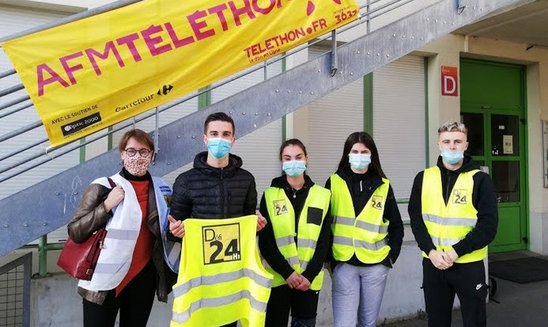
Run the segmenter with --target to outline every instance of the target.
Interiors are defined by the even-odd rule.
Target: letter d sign
[[[211,228],[207,228],[203,230],[204,234],[204,239],[206,242],[210,242],[214,240],[215,240],[216,236],[215,230]]]
[[[458,74],[457,67],[441,66],[441,77],[442,95],[449,96],[458,96]]]

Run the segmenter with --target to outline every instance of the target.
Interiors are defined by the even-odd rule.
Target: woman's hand
[[[169,214],[168,216],[169,224],[169,229],[172,235],[181,238],[185,235],[185,231],[183,222],[179,220],[176,220],[173,216]]]
[[[296,288],[297,290],[302,291],[306,291],[310,289],[311,284],[309,280],[305,277],[301,275],[301,282]]]
[[[303,277],[296,272],[295,270],[286,280],[287,283],[290,288],[297,288],[301,283]]]
[[[104,206],[107,212],[109,212],[115,207],[124,199],[125,195],[125,193],[123,189],[120,185],[116,185],[116,186],[112,188],[104,202]]]
[[[257,219],[257,224],[256,231],[258,232],[264,228],[266,226],[267,222],[266,217],[265,219],[259,211],[256,211]]]

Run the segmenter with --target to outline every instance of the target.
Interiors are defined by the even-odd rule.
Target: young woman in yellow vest
[[[331,218],[328,214],[330,197],[330,192],[324,188],[315,184],[305,172],[308,159],[306,149],[302,142],[297,139],[289,139],[280,146],[280,159],[282,163],[282,176],[273,179],[270,187],[265,190],[260,205],[260,213],[269,221],[259,235],[259,246],[263,257],[266,261],[266,267],[274,276],[271,294],[267,307],[265,327],[287,327],[290,313],[292,317],[291,327],[315,327],[319,293],[323,280],[323,265],[329,250]]]
[[[330,212],[333,217],[332,231],[333,235],[331,266],[332,270],[334,327],[370,327],[375,326],[382,300],[388,272],[398,257],[403,239],[403,225],[392,188],[381,167],[377,148],[371,136],[364,132],[354,132],[347,138],[337,172],[330,177],[325,186],[332,191]]]
[[[119,145],[123,169],[109,178],[116,184],[113,188],[107,178],[103,177],[94,180],[83,195],[80,204],[68,226],[68,235],[77,243],[83,242],[99,229],[105,226],[107,234],[94,272],[90,281],[80,280],[78,284],[78,292],[83,298],[83,327],[114,327],[118,311],[120,326],[146,327],[156,292],[159,301],[167,302],[167,296],[177,276],[172,270],[177,268],[181,245],[164,239],[167,228],[168,201],[171,196],[171,189],[162,179],[151,176],[148,171],[154,152],[154,142],[147,133],[137,128],[124,133]]]

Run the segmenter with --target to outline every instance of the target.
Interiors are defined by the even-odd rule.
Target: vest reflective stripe
[[[116,229],[110,229],[108,232],[110,238],[114,239],[123,240],[131,240],[136,239],[139,233],[139,231],[132,230]]]
[[[353,226],[355,222],[355,217],[350,217],[337,216],[333,217],[333,223],[344,225]]]
[[[183,242],[181,261],[177,283],[173,289],[174,298],[171,327],[186,326],[220,326],[239,320],[244,327],[264,326],[266,307],[270,293],[272,277],[260,264],[258,251],[256,245],[256,215],[227,219],[185,219],[185,235]]]
[[[301,247],[306,248],[315,249],[317,243],[316,240],[310,239],[304,239],[302,238],[298,240],[298,246]]]
[[[220,298],[215,298],[211,299],[205,298],[193,303],[189,309],[181,313],[173,314],[172,319],[175,323],[184,324],[190,320],[192,313],[193,313],[201,309],[214,308],[233,303],[244,299],[249,301],[251,307],[255,310],[261,312],[266,312],[267,303],[262,302],[254,298],[249,291],[245,290]]]
[[[389,180],[382,178],[383,183],[376,188],[365,206],[358,216],[355,216],[354,207],[351,195],[346,183],[339,175],[335,174],[330,177],[331,189],[331,214],[334,218],[332,229],[334,237],[333,242],[332,253],[335,260],[345,262],[351,259],[354,254],[361,262],[369,264],[379,263],[386,258],[390,250],[386,240],[389,222],[384,220],[383,215],[389,188]]]
[[[97,263],[94,273],[103,274],[114,274],[119,271],[123,269],[126,265],[126,263]]]
[[[290,266],[299,273],[305,271],[314,254],[316,246],[324,220],[325,216],[328,213],[330,194],[328,190],[318,185],[313,185],[310,189],[300,214],[299,219],[298,234],[295,233],[295,213],[290,201],[282,188],[270,187],[264,192],[265,200],[269,216],[271,221],[276,243],[280,252],[285,258]],[[308,214],[309,208],[314,208],[321,209],[322,214],[320,224],[316,224],[308,221]],[[267,270],[273,274],[273,287],[286,284],[286,280],[269,266],[267,266]],[[323,283],[323,269],[311,282],[311,290],[320,290]]]
[[[282,237],[276,238],[276,244],[280,247],[294,244],[294,237],[292,236],[284,236]]]
[[[288,258],[286,258],[286,259],[291,266],[298,266],[300,265],[300,261],[298,257],[299,256],[292,256]],[[274,285],[277,286],[279,285]]]
[[[443,218],[439,216],[428,214],[424,214],[423,217],[423,221],[427,221],[441,225],[448,226],[464,226],[475,227],[477,220],[473,218]]]
[[[358,220],[356,223],[355,227],[361,229],[375,233],[382,234],[386,234],[388,231],[388,226],[381,226],[377,225],[367,222]]]
[[[244,268],[240,270],[232,272],[225,273],[221,273],[216,275],[208,276],[200,276],[192,279],[183,284],[177,286],[173,288],[174,297],[182,296],[189,292],[192,288],[201,286],[206,285],[213,285],[218,283],[225,282],[235,281],[243,277],[249,278],[255,281],[260,285],[268,289],[271,285],[271,279],[258,274],[252,270]]]
[[[334,217],[334,223],[344,225],[350,226],[354,226],[355,223],[355,227],[358,228],[375,233],[387,233],[388,231],[388,226],[381,226],[370,223],[365,221],[360,221],[359,219],[356,223],[356,219],[355,217],[348,217],[336,216],[338,217]]]
[[[464,239],[469,232],[473,230],[477,222],[477,211],[474,207],[472,202],[474,185],[473,176],[480,170],[473,170],[468,172],[464,172],[459,174],[446,204],[443,195],[441,175],[440,169],[436,166],[424,170],[421,199],[422,207],[422,216],[428,231],[437,250],[442,251],[450,251],[453,245]],[[487,247],[472,252],[457,258],[456,263],[462,263],[473,262],[481,260],[487,255]],[[422,252],[423,256],[427,257],[426,253]]]
[[[369,243],[365,241],[359,240],[354,240],[351,238],[340,236],[335,236],[333,241],[334,243],[343,245],[360,247],[368,249],[372,251],[376,251],[381,249],[385,246],[387,245],[386,240],[382,240],[378,242],[374,243]]]
[[[434,245],[438,246],[443,247],[451,246],[459,242],[462,239],[454,238],[447,238],[431,237],[434,244]]]

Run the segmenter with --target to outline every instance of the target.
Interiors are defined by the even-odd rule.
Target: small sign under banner
[[[360,9],[355,0],[229,0],[180,1],[176,0],[150,0],[139,2],[125,7],[5,42],[2,46],[13,63],[43,122],[52,145],[55,146],[72,141],[134,116],[215,82],[302,44],[358,18]]]

